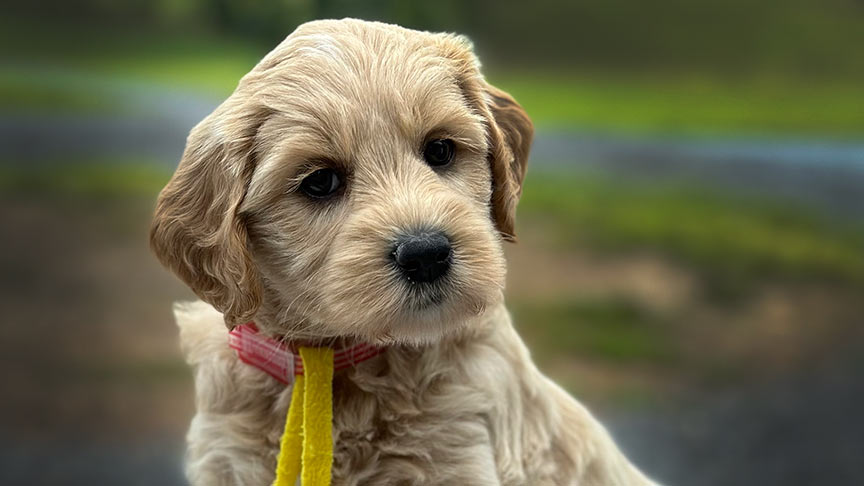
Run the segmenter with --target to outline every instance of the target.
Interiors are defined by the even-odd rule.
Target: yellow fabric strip
[[[301,348],[300,353],[303,360],[306,383],[303,406],[303,440],[301,485],[306,486],[330,486],[333,455],[332,424],[332,384],[334,369],[333,349],[329,348]]]
[[[276,477],[273,486],[294,486],[301,469],[303,402],[305,387],[304,375],[296,376],[293,390],[281,443],[276,472]]]
[[[302,486],[329,486],[331,482],[333,455],[332,426],[332,382],[334,371],[333,349],[327,348],[301,348],[300,353],[303,363],[305,375],[298,376],[295,382],[281,443],[274,486],[294,486],[299,473]]]

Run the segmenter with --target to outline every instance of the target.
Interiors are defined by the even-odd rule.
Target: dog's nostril
[[[449,268],[451,259],[451,245],[449,239],[441,232],[402,236],[399,239],[392,254],[395,261],[407,279],[413,282],[426,283],[435,281],[446,273]]]

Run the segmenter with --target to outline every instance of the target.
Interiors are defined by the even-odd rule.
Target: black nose
[[[450,266],[451,258],[451,245],[449,240],[442,232],[428,232],[420,234],[403,236],[399,238],[392,254],[393,258],[405,277],[411,282],[428,283],[435,281],[446,273]]]

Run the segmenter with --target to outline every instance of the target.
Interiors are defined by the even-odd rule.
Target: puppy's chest
[[[361,390],[351,382],[337,387],[334,404],[334,459],[333,474],[334,484],[425,484],[434,476],[433,472],[450,467],[457,469],[462,462],[474,460],[477,447],[488,447],[488,433],[481,410],[452,410],[442,404],[457,398],[448,396],[446,383],[432,384],[425,388],[412,390],[408,387],[374,387]]]

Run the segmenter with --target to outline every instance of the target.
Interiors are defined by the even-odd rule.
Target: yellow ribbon
[[[333,457],[332,424],[332,382],[334,370],[333,350],[329,348],[304,348],[299,349],[303,364],[304,374],[297,377],[295,381],[285,427],[281,441],[275,480],[272,486],[294,486],[299,474],[302,486],[330,486]]]

